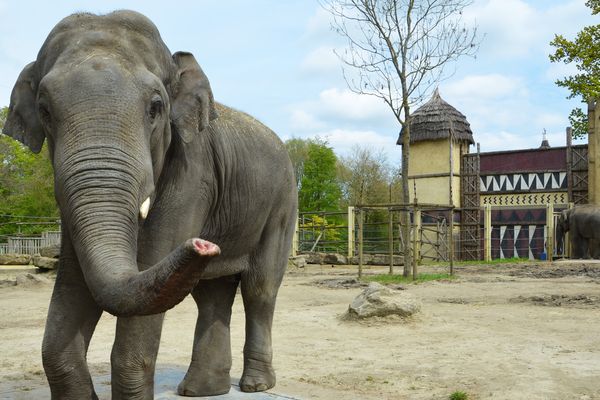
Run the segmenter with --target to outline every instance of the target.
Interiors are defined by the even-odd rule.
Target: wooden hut
[[[414,201],[415,193],[419,203],[448,204],[460,207],[461,194],[460,189],[460,168],[462,155],[469,153],[469,146],[474,144],[471,128],[465,116],[455,108],[441,98],[437,88],[431,99],[420,107],[412,114],[410,124],[410,155],[408,169],[408,174],[410,190],[410,201]],[[403,129],[400,133],[397,144],[402,145]]]

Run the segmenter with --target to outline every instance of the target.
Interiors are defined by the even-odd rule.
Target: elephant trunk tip
[[[219,255],[221,251],[220,250],[219,246],[209,241],[197,238],[193,238],[195,239],[191,239],[194,251],[201,256],[206,256],[210,257]]]

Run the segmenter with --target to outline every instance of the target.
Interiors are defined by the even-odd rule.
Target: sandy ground
[[[310,266],[289,271],[280,292],[274,326],[274,361],[279,380],[273,392],[301,399],[444,399],[456,391],[464,391],[473,399],[600,399],[600,264],[565,263],[493,266],[489,267],[470,266],[458,268],[456,280],[405,285],[407,291],[422,300],[422,313],[410,319],[380,319],[362,323],[343,321],[341,317],[361,288],[329,288],[314,283],[326,279],[343,279],[355,276],[352,268],[324,266]],[[46,314],[52,287],[51,282],[30,286],[3,287],[0,293],[0,398],[47,398],[48,392],[41,364],[40,349]],[[173,368],[184,372],[189,359],[195,320],[195,305],[189,297],[167,314],[158,361],[158,369]],[[91,344],[88,359],[102,398],[109,398],[109,357],[116,319],[106,313],[100,321]],[[244,321],[242,303],[237,298],[232,319],[233,376],[241,376]],[[21,272],[3,271],[0,280]],[[372,268],[367,273],[385,270]]]

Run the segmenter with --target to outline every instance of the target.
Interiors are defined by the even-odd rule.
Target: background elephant
[[[577,259],[590,258],[600,258],[600,207],[592,205],[580,205],[573,208],[562,211],[558,219],[556,230],[557,254],[564,254],[563,247],[566,232],[569,232],[569,236],[571,245],[571,258]]]
[[[80,399],[96,398],[86,363],[86,352],[96,324],[103,309],[119,317],[111,359],[113,398],[152,398],[154,370],[164,312],[178,303],[191,292],[199,307],[191,365],[178,389],[180,394],[193,396],[222,394],[229,390],[231,359],[229,328],[232,304],[240,282],[246,317],[246,339],[244,349],[244,369],[240,384],[243,391],[263,391],[276,384],[272,364],[271,329],[275,300],[286,266],[296,218],[297,197],[292,169],[285,147],[273,132],[250,116],[214,102],[210,84],[191,53],[180,52],[171,55],[152,22],[136,12],[120,11],[106,15],[76,14],[65,18],[52,30],[34,61],[23,69],[13,90],[4,133],[16,138],[38,153],[47,139],[55,176],[55,192],[63,223],[61,261],[47,319],[42,355],[53,398]]]

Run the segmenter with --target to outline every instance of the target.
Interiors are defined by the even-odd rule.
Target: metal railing
[[[43,234],[38,237],[9,237],[6,243],[0,243],[0,254],[22,254],[35,255],[39,254],[42,248],[54,245],[60,245],[60,239],[61,235],[60,231],[49,231],[41,233]]]

